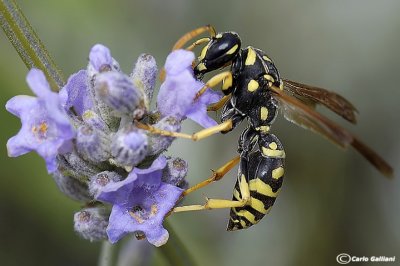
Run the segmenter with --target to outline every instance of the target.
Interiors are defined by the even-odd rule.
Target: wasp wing
[[[295,98],[288,95],[283,91],[276,87],[273,86],[269,88],[273,91],[274,98],[277,99],[283,112],[285,118],[291,122],[296,124],[304,128],[309,129],[326,137],[341,147],[346,148],[350,145],[358,151],[362,155],[384,175],[390,178],[393,174],[393,170],[391,166],[374,151],[344,128],[317,112],[306,104]]]
[[[284,86],[284,90],[289,94],[297,98],[302,101],[306,104],[314,108],[316,104],[321,104],[325,106],[348,121],[355,124],[356,122],[356,116],[357,110],[350,102],[340,95],[322,88],[317,87],[304,84],[288,80],[283,80]]]

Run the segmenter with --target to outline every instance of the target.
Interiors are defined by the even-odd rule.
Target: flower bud
[[[60,191],[69,197],[75,200],[80,201],[89,201],[92,199],[91,198],[88,192],[88,188],[86,184],[80,181],[75,178],[70,176],[66,176],[57,171],[52,174],[52,176],[56,184]]]
[[[148,155],[155,155],[159,154],[167,149],[172,143],[175,138],[173,137],[172,137],[149,133],[149,150]],[[179,121],[175,118],[171,116],[166,116],[168,117],[165,117],[155,124],[153,126],[161,130],[164,130],[174,132],[179,132],[181,128],[181,126],[180,121]]]
[[[187,174],[188,170],[188,163],[184,160],[178,157],[167,158],[167,165],[163,172],[162,179],[163,182],[182,188],[187,188],[188,184],[185,178]]]
[[[95,44],[91,49],[89,55],[89,66],[88,68],[91,73],[95,72],[96,73],[114,70],[119,70],[119,66],[117,62],[112,58],[111,53],[109,49],[103,45],[99,44]],[[92,77],[92,74],[88,76]]]
[[[133,70],[132,75],[133,84],[139,89],[143,91],[147,97],[147,106],[151,102],[156,81],[157,73],[157,65],[154,57],[148,54],[141,54],[138,59]]]
[[[100,172],[102,167],[98,167],[88,162],[83,159],[74,151],[72,152],[57,156],[57,170],[64,175],[73,177],[83,182],[89,180],[91,176],[92,176]]]
[[[94,162],[100,162],[108,160],[110,157],[110,142],[109,136],[104,133],[103,132],[92,127],[87,125],[83,125],[78,128],[76,140],[76,144],[78,152],[90,160]]]
[[[123,128],[118,131],[114,136],[112,140],[111,149],[111,154],[117,165],[126,167],[127,166],[135,166],[141,162],[147,154],[148,144],[147,135],[143,131],[138,129],[131,125]]]
[[[140,90],[135,87],[129,77],[122,73],[118,72],[104,72],[99,74],[96,78],[95,83],[95,87],[96,95],[110,107],[117,112],[125,115],[129,115],[136,119],[140,118],[144,115],[146,110],[143,95]]]
[[[108,223],[108,216],[103,208],[86,208],[74,214],[74,229],[79,235],[85,239],[92,241],[98,241],[102,240],[107,239],[107,235],[106,230]]]
[[[90,181],[89,182],[89,189],[90,193],[95,199],[100,192],[102,188],[108,184],[117,182],[122,180],[122,178],[118,173],[114,172],[107,171],[103,171],[91,177]]]
[[[107,125],[98,114],[91,110],[88,110],[83,113],[82,118],[85,124],[86,124],[104,132],[109,132],[109,129]]]

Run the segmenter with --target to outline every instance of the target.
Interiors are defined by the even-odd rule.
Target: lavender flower
[[[193,52],[182,50],[176,50],[168,55],[165,65],[166,77],[164,83],[161,85],[157,100],[157,106],[162,116],[173,116],[179,120],[185,119],[186,117],[194,121],[204,127],[210,127],[216,125],[217,123],[207,115],[207,106],[218,101],[222,95],[211,90],[207,90],[199,99],[194,100],[197,93],[205,84],[195,79],[191,65],[195,57]]]
[[[157,246],[161,246],[167,242],[169,235],[167,231],[162,227],[162,223],[165,216],[175,205],[183,190],[175,186],[161,182],[162,171],[166,165],[166,158],[160,155],[149,168],[145,169],[134,168],[125,180],[107,185],[100,193],[97,199],[106,202],[112,203],[113,206],[107,229],[108,238],[112,243],[116,242],[128,233],[139,232],[143,233],[151,244]]]
[[[186,186],[187,163],[179,158],[166,159],[162,154],[171,144],[174,138],[150,133],[135,126],[135,121],[139,120],[163,130],[179,132],[182,120],[190,118],[204,127],[214,126],[216,122],[206,115],[206,106],[219,100],[221,95],[209,90],[194,102],[194,98],[197,92],[204,84],[194,78],[191,63],[194,58],[193,53],[186,51],[175,51],[168,57],[165,68],[167,75],[158,95],[158,111],[149,109],[156,81],[157,66],[153,57],[143,53],[136,62],[133,72],[129,76],[123,73],[107,47],[97,44],[90,50],[88,67],[72,75],[58,94],[51,91],[43,73],[35,68],[27,74],[27,82],[37,97],[17,96],[8,101],[6,109],[22,120],[22,127],[19,133],[8,141],[7,147],[10,156],[18,156],[34,150],[45,159],[48,170],[52,175],[59,189],[65,194],[78,201],[91,202],[98,200],[113,204],[111,215],[105,211],[105,205],[99,202],[99,207],[85,209],[75,214],[74,219],[76,231],[83,237],[92,241],[108,238],[113,244],[130,232],[143,235],[155,246],[160,246],[166,243],[169,235],[162,225],[165,216],[176,204]]]
[[[87,70],[80,70],[80,71],[70,76],[66,84],[60,92],[60,94],[63,99],[63,103],[64,107],[68,112],[71,107],[78,115],[82,116],[84,112],[92,108],[93,104],[92,99],[90,98],[88,85],[87,80]]]
[[[16,157],[31,151],[35,151],[45,159],[48,172],[50,173],[56,170],[56,155],[71,150],[72,144],[71,140],[75,135],[74,130],[66,113],[62,107],[61,100],[58,94],[51,91],[48,83],[42,71],[33,68],[27,75],[27,82],[31,89],[39,97],[25,96],[16,96],[9,100],[6,105],[7,110],[21,119],[22,125],[21,129],[17,135],[9,139],[7,146],[9,156]]]

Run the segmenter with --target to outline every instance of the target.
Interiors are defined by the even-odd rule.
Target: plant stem
[[[53,90],[59,90],[65,82],[63,75],[56,65],[44,46],[18,6],[15,0],[0,0],[0,24],[8,38],[18,53],[22,60],[29,69],[34,68],[38,68],[44,72]]]
[[[98,265],[99,266],[112,266],[113,264],[113,256],[114,246],[116,245],[113,245],[107,241],[106,240],[102,242],[102,244],[99,258]]]
[[[168,221],[164,221],[164,226],[169,232],[170,236],[168,242],[164,245],[158,248],[162,253],[170,265],[177,266],[195,266],[196,264],[190,254],[188,250],[181,241],[175,233],[171,226],[169,225]]]

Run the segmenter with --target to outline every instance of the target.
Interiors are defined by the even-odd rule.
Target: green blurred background
[[[125,72],[129,73],[138,55],[144,52],[154,55],[161,67],[173,43],[184,33],[201,25],[212,24],[220,31],[234,30],[239,33],[244,44],[262,48],[272,57],[284,78],[329,88],[345,96],[358,108],[360,116],[355,127],[333,116],[328,115],[353,132],[381,154],[395,169],[395,180],[387,180],[354,150],[343,151],[324,139],[279,118],[273,126],[273,132],[281,139],[287,154],[286,174],[283,188],[271,213],[256,226],[239,232],[225,232],[228,210],[176,214],[169,219],[176,232],[200,265],[336,265],[336,256],[343,252],[358,256],[397,256],[397,262],[384,265],[400,265],[400,196],[399,192],[400,128],[400,89],[399,85],[400,41],[400,2],[396,0],[374,1],[370,0],[334,1],[293,0],[275,1],[186,1],[180,0],[158,1],[82,1],[18,0],[20,6],[66,76],[86,66],[89,49],[96,43],[103,43],[109,47]],[[19,131],[20,121],[0,107],[1,130],[0,189],[0,265],[96,265],[100,245],[81,240],[73,231],[72,215],[81,206],[60,193],[45,169],[43,160],[34,153],[17,158],[8,158],[5,146],[7,139]],[[168,153],[186,158],[190,164],[189,180],[193,184],[207,177],[211,168],[216,168],[235,156],[240,128],[228,135],[218,135],[197,143],[184,140],[176,141]],[[31,94],[25,82],[26,68],[2,32],[0,38],[0,103],[3,107],[7,100],[16,94]],[[234,170],[224,180],[188,197],[186,203],[202,203],[205,197],[230,198],[236,175]],[[194,132],[200,128],[188,120],[183,131]],[[165,261],[157,259],[158,265],[165,265]]]

